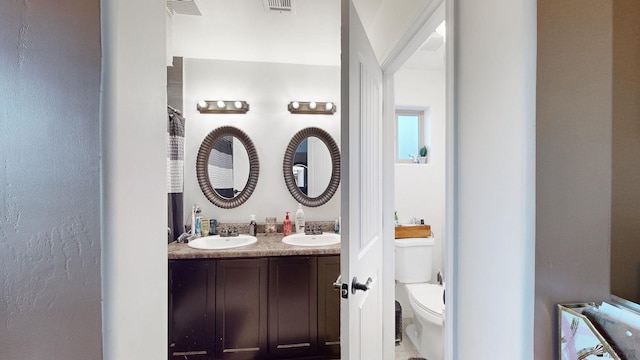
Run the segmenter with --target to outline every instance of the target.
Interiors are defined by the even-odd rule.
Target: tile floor
[[[395,352],[395,360],[407,360],[411,358],[421,358],[418,352],[411,342],[411,341],[406,335],[405,330],[407,326],[413,323],[413,318],[403,318],[403,332],[402,341],[400,345],[396,345]]]

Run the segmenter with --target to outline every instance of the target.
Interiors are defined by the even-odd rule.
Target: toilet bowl
[[[409,305],[414,315],[414,323],[406,328],[406,334],[421,356],[429,360],[442,360],[444,351],[444,286],[430,283],[432,271],[432,263],[433,249],[435,242],[434,238],[411,238],[407,239],[395,239],[396,279],[406,294],[409,301]]]
[[[442,360],[444,349],[444,308],[443,296],[444,288],[442,285],[426,283],[416,283],[412,284],[404,284],[405,290],[408,296],[410,306],[414,314],[414,323],[408,326],[406,330],[406,334],[419,352],[421,356],[429,360]]]

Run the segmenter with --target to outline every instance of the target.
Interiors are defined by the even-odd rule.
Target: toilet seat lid
[[[445,305],[443,301],[443,297],[444,287],[440,285],[424,283],[419,284],[411,284],[410,290],[410,294],[416,305],[420,306],[423,310],[438,316],[442,317],[444,311]]]

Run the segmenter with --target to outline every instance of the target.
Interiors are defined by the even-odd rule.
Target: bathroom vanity
[[[282,236],[258,236],[258,243],[243,247],[221,250],[194,250],[185,244],[169,243],[169,359],[336,359],[340,357],[340,295],[332,286],[340,271],[340,245],[316,247],[293,246],[282,243]]]

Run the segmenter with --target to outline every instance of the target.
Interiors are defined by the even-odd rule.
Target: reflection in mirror
[[[215,140],[208,159],[208,167],[209,179],[214,186],[214,190],[222,197],[228,199],[233,198],[243,190],[249,175],[249,158],[246,150],[240,141],[233,136],[225,136]]]
[[[319,138],[314,136],[310,136],[302,140],[296,151],[294,158],[293,175],[297,185],[301,192],[310,197],[317,197],[327,188],[331,179],[332,163],[331,155],[325,143]]]
[[[293,136],[285,152],[283,163],[283,173],[286,186],[293,197],[301,204],[310,207],[316,207],[324,204],[331,199],[337,190],[340,180],[340,152],[337,145],[331,136],[324,130],[314,127],[309,127],[300,131]]]
[[[222,208],[228,209],[237,207],[246,202],[253,192],[257,184],[259,173],[259,162],[257,152],[250,138],[242,130],[229,126],[223,126],[212,131],[205,137],[199,149],[196,161],[196,173],[198,182],[205,197],[215,205]]]

